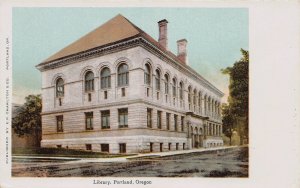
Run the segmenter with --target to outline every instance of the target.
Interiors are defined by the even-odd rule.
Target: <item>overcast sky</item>
[[[188,53],[189,65],[220,90],[226,94],[221,101],[226,102],[228,94],[228,76],[222,74],[220,70],[231,65],[241,57],[240,48],[248,50],[248,10],[244,8],[134,8],[13,8],[13,103],[23,103],[25,97],[29,94],[36,94],[41,93],[41,75],[35,66],[69,44],[73,42],[120,13],[155,39],[158,39],[158,27],[157,22],[163,19],[168,19],[168,41],[169,49],[176,55],[177,49],[176,41],[185,38],[188,42]]]

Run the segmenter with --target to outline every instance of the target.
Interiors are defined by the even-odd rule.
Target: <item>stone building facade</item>
[[[36,66],[42,72],[42,94],[43,100],[42,123],[42,147],[58,147],[117,153],[138,153],[188,149],[200,147],[211,147],[223,145],[220,106],[223,93],[188,66],[187,53],[187,41],[183,39],[178,41],[178,56],[168,51],[167,20],[158,21],[159,31],[159,37],[158,42],[121,15],[118,15],[104,24],[68,46]]]

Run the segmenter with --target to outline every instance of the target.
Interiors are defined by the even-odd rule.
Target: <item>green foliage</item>
[[[233,124],[234,126],[234,119],[232,115],[231,114],[230,109],[228,104],[222,104],[222,109],[223,117],[222,121],[223,127],[223,131],[224,135],[230,138],[230,146],[231,144],[231,140],[233,133],[234,129]]]
[[[15,117],[12,120],[12,126],[15,133],[20,136],[26,135],[30,134],[36,137],[40,142],[41,128],[41,116],[40,114],[42,109],[42,105],[41,96],[39,95],[30,95],[25,98],[26,101],[22,106],[17,109],[17,113]]]
[[[233,67],[228,67],[225,69],[221,70],[223,74],[227,74],[230,78],[229,89],[228,105],[223,106],[222,110],[223,116],[224,134],[229,136],[231,131],[228,129],[232,129],[232,127],[236,127],[237,131],[238,131],[240,136],[248,138],[248,101],[249,95],[248,97],[249,81],[249,52],[245,50],[241,49],[242,56],[240,60],[234,63]]]

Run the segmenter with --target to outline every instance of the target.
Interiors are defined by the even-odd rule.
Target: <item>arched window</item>
[[[205,94],[204,99],[204,112],[206,116],[207,113],[207,96]]]
[[[85,91],[93,91],[94,89],[94,73],[92,71],[88,71],[85,75]]]
[[[212,98],[208,97],[208,113],[212,112],[211,111],[211,99]]]
[[[188,88],[188,102],[191,103],[192,97],[192,89],[190,85]]]
[[[189,109],[190,111],[192,108],[192,104],[191,106],[192,100],[192,89],[190,85],[188,88],[188,101],[189,105],[188,103]]]
[[[103,89],[112,87],[111,86],[111,77],[109,68],[106,67],[102,69],[101,74],[101,88]]]
[[[180,91],[179,89],[180,95],[180,99],[183,100],[183,91],[184,91],[183,87],[183,83],[181,81],[179,85],[180,85]]]
[[[61,97],[64,96],[64,82],[62,78],[58,78],[60,79],[57,79],[56,84],[56,95],[57,97]]]
[[[165,74],[165,94],[168,94],[169,92],[169,78],[168,74]]]
[[[156,90],[160,90],[160,73],[159,69],[156,69],[156,73],[155,78],[156,82],[155,80],[156,84]]]
[[[202,96],[200,91],[198,94],[198,103],[199,113],[201,113],[202,101]]]
[[[213,98],[212,100],[211,98],[211,116],[214,116],[214,103],[215,103]]]
[[[194,89],[193,100],[193,104],[196,105],[196,99],[197,93],[196,89]]]
[[[129,81],[129,76],[128,65],[124,63],[122,63],[118,68],[118,86],[123,86],[128,85]]]
[[[173,95],[175,98],[177,94],[176,89],[177,85],[176,78],[173,78],[172,83],[173,81],[172,89],[173,87],[172,91],[173,89],[172,93],[173,91]]]
[[[149,64],[146,64],[145,67],[144,80],[145,84],[150,85],[151,83],[151,69]]]

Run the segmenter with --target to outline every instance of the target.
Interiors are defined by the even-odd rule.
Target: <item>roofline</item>
[[[58,63],[65,60],[71,59],[72,62],[72,58],[76,58],[78,56],[83,56],[87,53],[94,54],[94,51],[96,51],[95,54],[99,49],[112,48],[112,46],[116,45],[120,43],[140,38],[146,41],[161,54],[163,55],[177,65],[184,69],[191,74],[198,78],[203,83],[208,87],[213,90],[216,91],[219,96],[222,97],[224,96],[224,93],[217,88],[193,69],[189,66],[182,63],[178,60],[174,59],[174,58],[167,54],[165,50],[161,49],[150,41],[147,38],[140,34],[138,34],[138,35],[121,40],[111,43],[107,44],[94,48],[91,49],[66,56],[51,61],[43,62],[35,66],[35,67],[41,71],[42,71],[42,67],[49,64],[53,64]],[[173,53],[168,51],[170,53],[175,56]]]
[[[202,81],[208,85],[206,86],[212,87],[210,88],[218,92],[221,97],[225,96],[224,95],[224,93],[217,88],[207,80],[203,77],[197,72],[189,66],[179,62],[177,60],[173,60],[175,59],[171,57],[170,56],[159,49],[158,49],[159,51],[173,61],[178,65],[182,67],[181,68],[187,69],[191,73],[197,77]],[[146,40],[152,44],[151,42],[144,38]],[[157,48],[155,45],[153,46]]]

